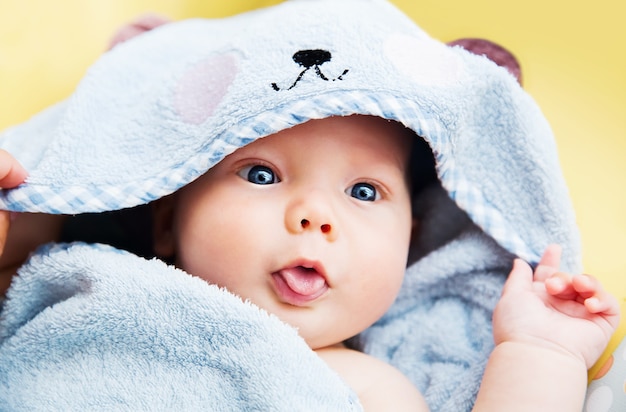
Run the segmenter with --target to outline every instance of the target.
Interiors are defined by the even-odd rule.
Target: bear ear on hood
[[[172,21],[167,17],[152,13],[146,13],[127,23],[120,27],[114,34],[109,41],[107,49],[109,50],[121,43],[123,43],[141,34]]]
[[[518,60],[509,50],[498,44],[489,40],[480,38],[462,38],[446,43],[450,46],[459,46],[477,55],[484,55],[498,65],[507,69],[517,80],[520,85],[522,85],[522,80],[521,67]]]

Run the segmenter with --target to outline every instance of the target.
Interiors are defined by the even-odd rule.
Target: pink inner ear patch
[[[461,60],[443,45],[427,37],[419,38],[401,34],[394,34],[385,40],[384,53],[396,68],[400,72],[408,78],[418,84],[439,86],[454,83],[459,77],[463,69]]]
[[[186,71],[183,75],[176,88],[174,98],[174,108],[184,122],[192,124],[201,124],[209,118],[223,99],[234,80],[238,71],[237,58],[231,54],[221,54],[223,55],[212,56],[198,63]]]

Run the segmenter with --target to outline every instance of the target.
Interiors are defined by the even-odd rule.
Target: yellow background
[[[531,0],[512,2],[497,0],[395,0],[394,2],[435,38],[446,41],[462,37],[483,37],[496,41],[513,51],[521,61],[525,87],[537,100],[553,127],[559,146],[564,173],[570,189],[582,234],[585,269],[601,278],[618,297],[626,298],[626,33],[624,21],[626,3],[621,0],[598,0],[591,2],[574,2],[562,0]],[[150,0],[0,0],[0,129],[23,121],[45,107],[69,95],[86,69],[102,52],[115,29],[142,12],[153,11],[178,19],[192,16],[219,17],[279,2],[268,0]]]

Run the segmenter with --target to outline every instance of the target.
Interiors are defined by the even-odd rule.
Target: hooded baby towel
[[[434,40],[385,0],[292,0],[273,7],[219,20],[197,19],[167,24],[117,46],[94,63],[71,97],[2,135],[0,146],[14,155],[30,172],[27,183],[0,195],[0,207],[7,210],[72,214],[113,210],[144,204],[164,196],[193,181],[234,150],[260,138],[312,119],[356,114],[373,115],[400,122],[424,140],[432,150],[440,183],[422,192],[415,201],[415,212],[422,222],[414,252],[416,262],[408,267],[401,294],[383,319],[353,340],[352,344],[397,366],[420,388],[433,410],[458,412],[471,408],[492,343],[490,315],[515,255],[535,264],[548,243],[560,243],[564,248],[563,270],[581,271],[578,234],[551,131],[539,108],[507,71],[485,58]],[[115,341],[99,339],[109,331],[95,315],[80,333],[74,329],[81,325],[59,314],[83,310],[82,302],[92,296],[81,288],[54,290],[37,295],[18,283],[10,292],[0,326],[0,401],[26,377],[14,365],[30,365],[29,376],[65,376],[63,357],[41,363],[27,357],[46,345],[71,345],[82,354],[67,364],[75,377],[78,358],[88,365],[112,344],[121,352],[134,350],[131,343],[147,334],[154,337],[154,351],[168,352],[168,368],[154,367],[152,354],[134,363],[111,362],[111,368],[81,369],[81,379],[105,383],[114,378],[136,382],[136,370],[126,374],[124,367],[145,367],[169,385],[190,363],[185,351],[177,351],[179,342],[158,340],[158,329],[135,329],[148,314],[130,295],[114,299],[135,318]],[[72,258],[72,247],[61,255],[40,250],[26,270],[30,282],[42,283],[36,277],[68,276],[68,264],[79,274],[86,261]],[[94,246],[88,264],[96,269],[93,276],[115,283],[116,255]],[[93,344],[85,346],[76,341],[31,339],[44,331],[47,317],[55,315],[55,330],[70,329]],[[217,356],[221,349],[204,347],[194,329],[180,331],[202,356]],[[125,404],[130,396],[124,384],[105,385],[107,399]],[[258,351],[239,361],[271,368],[273,362]],[[133,261],[133,272],[156,271],[153,261]],[[162,300],[173,309],[201,302],[182,298]],[[108,300],[113,288],[93,289],[93,298]],[[346,400],[344,387],[328,380],[327,388]],[[294,357],[309,349],[300,344],[293,345]],[[20,300],[42,300],[21,309]],[[202,377],[202,369],[194,367],[185,371]],[[269,328],[260,340],[275,340]],[[10,349],[35,345],[27,353]],[[207,383],[208,391],[220,391],[220,386]],[[228,338],[211,344],[230,346]],[[184,282],[177,273],[170,282]]]

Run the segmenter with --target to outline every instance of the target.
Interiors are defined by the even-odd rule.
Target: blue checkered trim
[[[66,213],[70,214],[114,210],[147,203],[173,192],[198,177],[232,151],[257,139],[309,120],[338,115],[367,114],[398,121],[412,129],[429,143],[435,155],[439,177],[452,198],[472,219],[476,224],[508,250],[529,261],[536,262],[539,258],[516,233],[502,214],[485,200],[479,186],[465,180],[463,172],[447,154],[452,153],[452,140],[448,130],[436,114],[409,99],[381,93],[374,96],[369,92],[335,91],[292,101],[269,111],[253,116],[226,131],[192,158],[178,168],[141,182],[131,182],[122,187],[116,186],[85,187],[45,186],[26,186],[14,191],[4,191],[0,197],[0,207],[16,211],[30,211],[60,214]]]
[[[460,208],[466,211],[471,218],[483,231],[491,236],[502,246],[528,262],[539,263],[540,257],[536,252],[532,250],[522,238],[518,236],[517,232],[509,223],[502,214],[487,201],[478,187],[465,179],[463,174],[454,166],[454,162],[449,159],[442,160],[440,155],[438,162],[438,173],[443,186]]]

